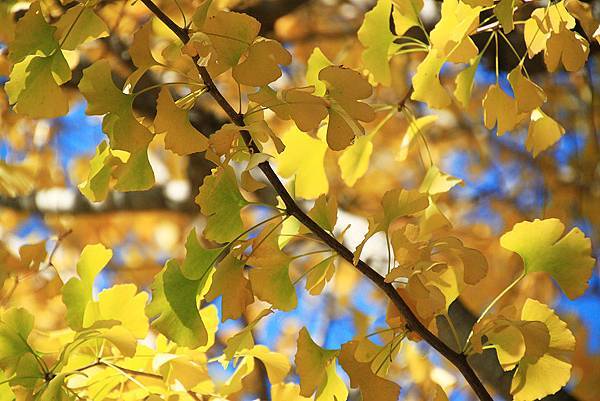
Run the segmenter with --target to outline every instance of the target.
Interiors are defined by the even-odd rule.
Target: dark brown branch
[[[494,401],[491,396],[468,363],[466,356],[453,350],[425,327],[392,285],[384,281],[384,277],[363,261],[359,260],[355,267],[364,275],[382,290],[405,318],[409,329],[417,333],[428,343],[439,352],[460,371],[480,400],[485,401]],[[295,217],[341,257],[350,263],[353,263],[353,253],[336,239],[324,230],[301,209],[286,189],[272,168],[268,161],[258,164],[258,166],[284,202],[287,214]],[[200,66],[196,63],[199,72],[210,94],[228,116],[232,122],[239,126],[244,127],[243,115],[236,112],[218,89],[205,67]],[[150,0],[141,1],[186,44],[190,40],[187,32],[176,24],[167,16]],[[258,147],[254,144],[248,131],[241,130],[242,137],[252,152],[259,152]]]

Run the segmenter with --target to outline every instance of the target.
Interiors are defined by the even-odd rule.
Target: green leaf
[[[67,114],[69,107],[68,98],[65,92],[59,85],[64,83],[70,79],[71,72],[61,51],[57,51],[53,55],[46,57],[27,57],[14,66],[10,74],[10,78],[5,87],[11,104],[15,105],[14,110],[21,114],[27,115],[32,118],[54,118]]]
[[[463,108],[466,108],[469,104],[473,87],[475,75],[481,60],[480,55],[471,61],[469,66],[463,70],[457,75],[455,80],[456,86],[454,93],[455,96]]]
[[[326,67],[333,65],[333,64],[323,53],[319,47],[315,47],[308,59],[307,62],[306,81],[308,85],[311,85],[315,87],[314,95],[319,96],[323,96],[326,91],[326,84],[319,79],[319,75],[320,71]]]
[[[33,2],[25,14],[17,23],[15,31],[15,38],[9,46],[9,57],[10,61],[16,64],[30,55],[34,55],[49,56],[58,49],[58,44],[53,35],[56,29],[47,23],[42,13],[39,2]]]
[[[532,222],[527,221],[516,224],[511,231],[504,234],[500,239],[501,246],[520,255],[523,261],[525,273],[538,272],[546,272],[550,274],[569,298],[574,299],[582,295],[587,288],[596,260],[591,255],[591,242],[579,228],[575,227],[562,237],[565,227],[561,221],[555,218],[542,220],[536,219]]]
[[[31,351],[27,341],[29,336],[33,328],[34,318],[28,311],[22,308],[11,308],[0,314],[0,363],[15,366],[21,356]]]
[[[231,241],[243,231],[243,223],[241,217],[241,211],[248,203],[241,194],[239,190],[236,176],[233,168],[229,166],[214,169],[212,175],[206,177],[194,201],[200,206],[202,214],[208,219],[204,230],[204,234],[207,239],[223,243]]]
[[[67,308],[66,320],[71,328],[77,331],[83,329],[83,321],[86,305],[92,300],[93,286],[95,278],[99,272],[103,269],[112,257],[112,251],[106,248],[101,244],[87,245],[82,252],[76,268],[79,278],[75,277],[71,278],[62,288],[62,294],[63,302]]]
[[[182,274],[189,280],[196,280],[205,279],[214,269],[213,267],[218,260],[219,256],[223,253],[224,247],[208,249],[202,247],[198,240],[195,228],[190,231],[185,245],[186,251],[186,256],[181,267]]]
[[[86,113],[89,115],[103,115],[107,113],[117,113],[130,108],[133,101],[133,96],[125,94],[117,88],[113,82],[111,75],[111,68],[108,60],[99,60],[83,71],[83,76],[78,86],[81,92],[87,101],[87,106]]]
[[[209,277],[198,280],[190,280],[183,276],[179,264],[174,260],[169,260],[162,271],[156,276],[152,286],[152,300],[146,308],[146,313],[149,318],[155,318],[150,325],[171,340],[181,346],[193,348],[206,345],[208,341],[208,332],[198,310],[198,294],[203,288]]]

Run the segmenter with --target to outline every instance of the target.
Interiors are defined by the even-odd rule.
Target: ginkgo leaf
[[[273,309],[264,309],[251,321],[241,330],[236,334],[227,340],[227,345],[223,351],[223,353],[229,360],[233,359],[236,353],[245,349],[249,349],[253,348],[255,344],[252,332],[257,324],[265,317],[273,313]]]
[[[517,108],[517,103],[515,99],[511,97],[502,90],[498,84],[494,84],[489,87],[484,98],[482,103],[484,110],[484,120],[486,128],[493,129],[497,125],[497,135],[500,136],[506,132],[512,130],[518,123],[520,119]]]
[[[31,351],[27,342],[34,325],[34,317],[26,310],[22,308],[11,308],[3,311],[0,315],[0,363],[4,364],[12,362],[14,366],[20,357]]]
[[[16,25],[14,40],[10,43],[8,56],[10,61],[15,64],[20,62],[30,55],[43,56],[49,56],[58,49],[58,43],[54,38],[54,33],[56,28],[48,24],[43,16],[39,2],[33,2],[23,17],[19,19]]]
[[[325,373],[325,380],[315,395],[315,401],[321,401],[344,400],[348,399],[348,390],[344,382],[337,372],[337,366],[334,361],[326,366]]]
[[[140,69],[146,69],[158,63],[152,54],[150,49],[153,47],[151,45],[152,23],[145,23],[133,36],[133,41],[129,47],[128,52],[134,65]]]
[[[236,177],[233,168],[229,166],[214,169],[212,175],[206,177],[194,201],[200,206],[202,214],[208,219],[204,231],[204,235],[208,239],[224,243],[232,240],[243,231],[243,223],[240,214],[241,211],[248,203],[239,191]]]
[[[313,341],[307,329],[304,326],[300,331],[297,342],[297,352],[295,358],[296,370],[300,379],[300,394],[304,396],[309,397],[316,391],[325,387],[327,379],[327,367],[331,364],[335,365],[335,358],[338,354],[338,350],[330,350],[322,348]]]
[[[250,46],[246,59],[239,64],[233,67],[232,75],[237,82],[244,85],[259,87],[265,86],[281,77],[282,73],[278,65],[289,65],[292,60],[290,53],[282,47],[280,43],[273,40],[263,39],[255,42]]]
[[[374,135],[371,132],[370,134],[358,137],[353,144],[343,150],[342,154],[338,160],[338,162],[341,172],[341,176],[344,182],[350,187],[354,186],[357,180],[363,176],[367,171],[371,154],[372,154],[373,148],[372,140]]]
[[[561,62],[567,71],[578,71],[584,66],[589,54],[589,44],[586,39],[577,33],[572,31],[563,29],[558,33],[552,33],[546,44],[544,55],[544,60],[549,72],[555,71]]]
[[[270,383],[274,384],[282,382],[287,375],[291,367],[287,357],[279,353],[271,351],[264,345],[255,345],[252,349],[240,351],[237,355],[242,356],[250,356],[261,360],[266,369],[267,375]]]
[[[314,199],[328,192],[329,186],[328,179],[325,170],[325,156],[327,149],[327,144],[318,137],[314,138],[302,132],[296,128],[292,127],[281,137],[287,149],[276,157],[277,163],[277,170],[280,175],[287,178],[293,176],[295,179],[294,184],[295,190],[294,192],[297,197],[308,199]]]
[[[98,302],[88,303],[84,313],[83,326],[87,328],[93,325],[96,321],[103,320],[114,320],[119,322],[136,338],[141,339],[145,338],[148,331],[148,321],[144,313],[144,309],[149,296],[144,292],[137,292],[137,287],[133,284],[119,284],[104,290],[98,294]]]
[[[319,72],[319,79],[327,84],[327,96],[331,103],[328,108],[329,118],[327,129],[327,143],[332,150],[342,150],[351,144],[355,137],[364,133],[364,129],[358,121],[370,122],[375,118],[375,113],[369,105],[359,100],[370,97],[373,89],[366,79],[359,73],[353,70],[339,66],[327,66]]]
[[[542,30],[536,19],[532,18],[526,20],[523,33],[524,37],[524,41],[527,47],[528,57],[531,59],[537,54],[546,49],[546,45],[547,35]]]
[[[29,56],[13,66],[10,76],[10,80],[6,83],[5,88],[9,98],[9,102],[14,105],[14,110],[32,118],[54,118],[67,114],[69,107],[68,98],[64,90],[59,86],[71,79],[71,71],[61,51],[56,51],[53,55],[46,57],[35,57]]]
[[[220,11],[208,17],[200,30],[210,38],[210,43],[214,50],[216,57],[211,57],[211,61],[208,66],[212,76],[215,76],[224,71],[237,65],[243,54],[247,51],[258,35],[260,28],[260,23],[252,17],[246,14],[232,12]]]
[[[112,250],[108,249],[101,244],[87,245],[83,250],[77,264],[77,271],[79,278],[73,277],[62,287],[62,294],[63,302],[67,308],[66,318],[69,326],[75,330],[79,330],[83,328],[83,322],[85,310],[88,302],[92,301],[92,291],[95,278],[98,274],[106,265],[112,257]]]
[[[396,156],[396,160],[403,161],[407,159],[410,147],[413,142],[414,138],[422,134],[425,129],[432,124],[438,119],[438,115],[433,114],[413,119],[414,118],[409,119],[409,125],[406,132],[403,137],[400,149]]]
[[[46,248],[46,241],[44,240],[36,243],[30,244],[25,244],[19,248],[19,254],[21,261],[26,268],[33,270],[39,269],[40,264],[45,260],[47,255]]]
[[[596,35],[595,32],[599,26],[599,22],[595,19],[593,14],[591,5],[580,0],[566,0],[564,3],[567,11],[580,22],[581,25],[589,40],[593,40]]]
[[[412,78],[412,84],[414,89],[410,99],[426,103],[431,108],[438,109],[446,107],[451,104],[451,99],[447,91],[441,84],[439,78],[440,70],[445,61],[436,49],[432,49],[418,66],[415,74]]]
[[[521,71],[521,65],[517,65],[507,76],[513,90],[517,103],[517,111],[520,113],[533,111],[535,109],[540,107],[546,100],[546,96],[543,90],[539,86],[529,79],[524,76]]]
[[[468,106],[470,100],[474,82],[475,75],[480,63],[481,59],[481,55],[470,61],[470,65],[458,74],[455,79],[456,87],[454,93],[454,95],[461,105],[465,108]]]
[[[313,95],[311,88],[301,89],[289,89],[277,92],[266,86],[261,88],[258,92],[249,94],[248,99],[270,109],[280,118],[284,120],[292,119],[300,130],[306,132],[311,131],[317,128],[322,120],[327,116],[327,109],[325,101],[321,98]]]
[[[338,212],[336,199],[332,196],[329,197],[322,195],[316,199],[314,204],[307,214],[321,227],[330,232],[332,232],[336,224],[337,218],[337,212]]]
[[[321,70],[329,66],[333,65],[333,62],[323,53],[319,47],[315,47],[307,61],[306,78],[307,84],[314,87],[314,95],[319,96],[323,96],[326,92],[326,84],[318,78]]]
[[[458,184],[462,183],[461,179],[453,177],[443,172],[436,166],[431,166],[428,170],[418,191],[434,195],[447,192],[451,189]]]
[[[197,296],[206,282],[206,279],[200,280],[188,280],[181,272],[180,266],[176,261],[171,259],[166,264],[164,269],[156,275],[152,287],[152,299],[146,308],[146,315],[153,320],[151,325],[162,334],[179,345],[194,348],[208,344],[208,333],[205,325],[201,318],[197,304]]]
[[[536,20],[542,32],[546,33],[551,32],[558,33],[565,30],[570,30],[574,28],[576,23],[575,19],[567,10],[565,6],[565,1],[562,0],[557,2],[549,4],[548,8],[537,8],[532,13],[532,18]]]
[[[527,221],[516,224],[511,231],[504,234],[500,239],[501,246],[520,255],[524,264],[525,273],[538,272],[547,272],[553,277],[564,292],[570,299],[574,299],[582,295],[588,286],[595,260],[591,255],[591,242],[579,228],[574,228],[561,238],[565,227],[560,220],[553,218],[544,220],[537,219],[532,222]],[[530,240],[535,237],[535,241]]]
[[[159,93],[157,103],[157,113],[154,121],[154,125],[156,133],[166,133],[165,140],[165,148],[171,150],[181,156],[204,151],[208,148],[208,139],[191,125],[188,116],[188,112],[178,107],[174,101],[168,89],[164,86]]]
[[[542,355],[537,355],[532,358],[525,357],[519,364],[514,374],[511,386],[511,393],[516,401],[530,401],[543,398],[547,395],[556,393],[567,383],[570,377],[571,364],[565,361],[565,353],[575,350],[575,338],[568,328],[565,322],[561,321],[554,311],[545,305],[532,299],[527,299],[522,309],[521,318],[524,321],[542,322],[548,329],[549,335],[548,350]],[[546,379],[552,376],[552,380]]]
[[[289,263],[293,259],[279,248],[278,237],[280,230],[280,225],[278,221],[274,221],[273,223],[267,224],[258,236],[253,240],[251,254],[246,262],[251,266],[249,273],[249,278],[252,285],[252,289],[257,298],[270,303],[276,308],[286,311],[289,311],[295,308],[297,304],[297,296],[289,275]]]
[[[415,214],[425,209],[429,203],[427,194],[422,194],[415,190],[394,189],[385,193],[381,201],[382,209],[369,219],[369,228],[363,240],[357,247],[354,254],[354,263],[357,263],[363,248],[367,241],[377,232],[387,232],[391,224],[398,218]]]
[[[306,276],[305,289],[312,295],[319,295],[323,290],[326,284],[332,279],[335,272],[334,257],[330,257],[323,260],[316,265],[309,268],[309,271]]]
[[[81,4],[69,9],[61,17],[55,25],[56,29],[54,36],[62,49],[67,50],[74,50],[80,45],[99,38],[108,36],[109,29],[101,18],[94,12],[93,8]]]
[[[501,0],[494,6],[494,13],[498,20],[505,34],[511,32],[514,28],[513,14],[514,0]]]
[[[86,180],[78,185],[79,189],[84,196],[91,201],[96,202],[103,201],[107,197],[113,167],[120,164],[123,160],[114,155],[107,142],[103,141],[98,145],[94,157],[90,160],[88,176]]]
[[[410,0],[406,1],[402,0],[393,0],[393,5],[392,16],[394,23],[395,33],[398,35],[402,35],[412,27],[418,26],[420,22],[419,18],[419,14],[424,4],[423,0]]]
[[[392,0],[378,0],[375,7],[365,14],[364,20],[358,32],[358,38],[362,45],[366,48],[362,53],[361,58],[366,69],[372,74],[375,81],[389,87],[391,81],[391,74],[389,64],[389,60],[390,54],[393,54],[398,46],[394,41],[397,37],[389,30],[389,18],[392,11]]]
[[[222,321],[229,319],[236,319],[240,317],[248,305],[254,302],[254,298],[250,282],[244,275],[244,263],[240,261],[230,254],[223,259],[218,265],[213,276],[210,289],[206,295],[206,300],[211,301],[222,295]]]
[[[293,383],[279,383],[271,386],[271,401],[310,401],[310,399],[300,395],[300,388],[297,384]]]
[[[350,384],[352,388],[359,388],[364,401],[373,401],[377,400],[390,401],[396,401],[400,393],[400,386],[375,374],[371,369],[370,363],[366,362],[358,362],[354,357],[358,343],[357,341],[352,341],[342,345],[339,358],[340,364],[350,378]]]
[[[212,274],[211,273],[215,264],[223,253],[225,248],[221,247],[208,249],[204,248],[199,242],[197,236],[195,228],[193,228],[190,232],[186,241],[186,256],[181,266],[181,272],[188,280],[196,280],[205,279]]]
[[[526,147],[533,155],[535,157],[540,153],[556,143],[562,136],[565,132],[564,128],[561,125],[538,108],[532,111],[530,118],[530,121],[527,138],[525,142]]]
[[[443,58],[443,61],[449,61],[457,63],[467,62],[478,55],[478,48],[469,36],[476,29],[479,24],[479,15],[481,7],[477,6],[473,7],[457,0],[446,0],[442,3],[441,12],[441,18],[436,25],[430,34],[432,49],[437,51],[437,57]]]
[[[116,87],[112,81],[110,65],[107,60],[100,60],[84,70],[82,79],[79,84],[79,89],[88,102],[86,113],[90,115],[99,115],[108,114],[103,118],[102,130],[109,136],[111,148],[115,150],[123,150],[131,153],[129,166],[128,170],[138,169],[137,174],[142,173],[143,180],[137,180],[133,176],[133,181],[148,182],[148,176],[153,175],[152,170],[147,162],[147,148],[153,137],[149,130],[137,121],[132,110],[134,95],[126,95]],[[131,184],[123,186],[134,186]],[[138,187],[143,186],[139,183]]]

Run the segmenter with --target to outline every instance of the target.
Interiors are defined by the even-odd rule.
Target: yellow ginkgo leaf
[[[392,14],[394,25],[396,35],[404,35],[411,27],[418,26],[420,22],[419,18],[419,14],[422,9],[424,4],[423,0],[393,0],[393,7]]]
[[[136,339],[144,339],[148,331],[148,320],[145,315],[144,310],[148,297],[147,293],[143,292],[137,292],[137,287],[133,284],[118,284],[104,290],[98,294],[98,300],[95,307],[89,307],[93,305],[89,303],[84,316],[84,327],[89,327],[97,321],[102,320],[114,320],[119,321]]]
[[[447,192],[451,189],[458,184],[462,183],[461,179],[453,177],[443,172],[436,166],[431,166],[428,170],[419,189],[420,192],[427,193],[431,195],[434,195]]]
[[[372,74],[374,81],[383,85],[389,86],[391,82],[391,74],[389,64],[389,60],[390,54],[394,52],[398,45],[394,44],[396,36],[390,32],[389,25],[389,17],[392,10],[392,0],[378,0],[374,8],[365,14],[364,20],[358,32],[358,39],[365,48],[362,54],[362,60],[365,67]],[[408,27],[400,26],[395,29],[405,30],[398,34],[403,34]],[[406,1],[407,7],[412,8],[413,5],[411,1]],[[401,15],[401,10],[395,10],[394,15]]]
[[[520,113],[529,112],[540,107],[546,100],[546,96],[542,88],[529,79],[524,76],[521,71],[521,65],[517,65],[507,76],[514,93],[517,103],[517,111]]]
[[[200,30],[210,38],[210,44],[214,50],[214,55],[211,55],[208,67],[210,74],[215,76],[237,65],[241,57],[249,48],[256,38],[260,30],[260,23],[254,18],[248,15],[234,12],[220,11],[208,17]]]
[[[538,23],[536,19],[530,18],[525,21],[524,27],[524,41],[527,47],[527,52],[530,59],[540,52],[546,49],[546,42],[548,34],[544,32]]]
[[[57,29],[55,33],[55,37],[60,44],[61,48],[65,50],[74,50],[80,45],[99,38],[108,36],[109,29],[105,23],[95,12],[92,7],[86,7],[83,3],[67,10],[55,25]]]
[[[562,31],[574,29],[576,23],[575,19],[567,10],[565,6],[565,1],[562,0],[557,2],[549,4],[548,7],[541,7],[536,9],[532,12],[531,17],[536,20],[541,30],[545,33],[553,32],[558,33]]]
[[[358,137],[352,145],[344,149],[338,161],[339,167],[340,167],[342,180],[350,187],[354,186],[357,180],[363,176],[367,171],[371,154],[373,150],[372,140],[374,135],[371,132],[370,134]]]
[[[516,126],[520,119],[518,113],[516,100],[505,93],[498,84],[490,85],[482,102],[484,110],[484,120],[486,128],[493,129],[497,122],[497,135],[500,136],[506,132],[512,130]]]
[[[159,94],[157,102],[157,113],[154,121],[154,125],[156,133],[166,133],[165,138],[165,147],[179,155],[183,156],[204,151],[208,148],[208,139],[191,125],[188,116],[188,112],[178,107],[173,100],[169,91],[166,87],[163,87]]]
[[[440,70],[445,61],[436,49],[432,49],[418,66],[415,74],[412,78],[412,82],[414,90],[411,96],[411,99],[424,102],[431,108],[440,109],[451,105],[451,99],[445,88],[441,84],[439,78]]]
[[[88,302],[92,301],[93,284],[96,276],[105,266],[112,257],[112,251],[106,248],[101,244],[87,245],[83,250],[77,264],[77,271],[79,278],[73,277],[63,286],[62,291],[63,301],[67,308],[67,314],[66,316],[69,326],[75,330],[80,330],[83,326],[84,313]]]
[[[297,89],[286,89],[278,93],[267,86],[261,88],[258,92],[249,94],[248,99],[270,109],[280,118],[284,120],[292,119],[300,130],[306,132],[311,131],[317,128],[322,120],[327,116],[327,110],[325,101],[321,98],[312,94],[311,88]]]
[[[319,47],[315,47],[315,48],[307,60],[306,79],[307,84],[314,87],[314,94],[317,96],[323,96],[326,91],[326,86],[325,82],[320,81],[318,76],[320,71],[326,67],[333,65],[333,62],[326,57],[323,53]]]
[[[456,87],[454,93],[454,95],[461,105],[465,108],[468,106],[470,100],[474,82],[475,75],[480,63],[481,59],[481,55],[470,61],[470,65],[458,74],[455,79]]]
[[[294,127],[290,129],[283,135],[282,139],[287,149],[276,157],[278,166],[277,171],[284,177],[289,177],[294,176],[295,195],[302,198],[309,199],[314,199],[328,192],[329,186],[324,164],[327,148],[327,144],[319,138],[313,138]]]
[[[46,259],[47,254],[46,249],[46,242],[47,241],[43,240],[36,243],[30,244],[25,244],[19,248],[19,255],[24,267],[33,270],[37,270],[42,262]]]
[[[278,235],[280,231],[280,222],[276,221],[267,225],[253,241],[251,254],[246,263],[251,267],[249,271],[249,277],[253,291],[257,298],[270,303],[276,308],[286,311],[289,311],[295,308],[297,304],[297,296],[289,275],[289,264],[292,258],[280,249],[278,242]]]
[[[259,87],[264,86],[278,79],[282,74],[278,65],[287,65],[291,63],[292,59],[290,53],[282,47],[280,43],[273,40],[264,39],[254,42],[250,47],[246,59],[239,64],[233,67],[232,75],[237,82],[244,85]]]
[[[328,350],[321,347],[313,341],[307,329],[305,327],[300,330],[297,342],[297,352],[295,358],[296,370],[300,379],[300,394],[309,398],[315,391],[321,391],[326,384],[327,378],[327,367],[331,364],[335,365],[335,358],[338,354],[338,350]]]
[[[515,225],[512,230],[504,234],[500,239],[501,246],[520,255],[523,261],[525,273],[538,272],[547,272],[553,277],[564,292],[570,299],[574,299],[582,295],[588,286],[595,260],[591,255],[591,242],[579,228],[574,228],[561,238],[565,227],[561,221],[555,218],[543,220],[536,219],[532,222],[525,221]],[[535,237],[535,241],[530,240]]]
[[[430,34],[432,49],[438,50],[438,56],[447,61],[458,63],[467,62],[478,55],[478,48],[468,35],[475,31],[479,23],[479,14],[481,7],[477,6],[473,7],[457,0],[447,0],[442,3],[440,20]]]
[[[565,361],[565,354],[574,350],[575,346],[575,339],[565,322],[561,321],[554,311],[547,306],[533,299],[527,299],[522,310],[521,317],[522,321],[541,322],[546,326],[549,336],[547,351],[542,355],[536,355],[532,357],[525,356],[518,366],[514,374],[511,386],[511,393],[516,401],[531,401],[543,398],[547,395],[554,394],[564,386],[570,378],[571,364]],[[553,380],[548,380],[549,376]]]
[[[339,360],[342,367],[350,377],[350,384],[352,388],[359,388],[363,401],[373,401],[377,400],[388,401],[397,401],[400,391],[400,386],[375,374],[371,369],[370,363],[366,362],[358,362],[355,358],[355,353],[358,343],[356,340],[342,345]]]
[[[244,275],[244,264],[229,253],[218,265],[213,276],[211,286],[209,291],[206,295],[206,300],[211,301],[222,295],[222,321],[229,319],[236,319],[240,317],[248,305],[254,302],[254,298],[249,280]]]
[[[583,67],[589,55],[589,44],[585,38],[575,32],[567,30],[562,30],[558,33],[552,33],[547,41],[544,56],[544,60],[549,71],[552,72],[556,70],[561,62],[567,71],[577,71]]]
[[[284,355],[280,353],[271,351],[264,345],[256,345],[251,349],[242,351],[237,354],[240,356],[249,356],[260,359],[265,366],[268,378],[271,384],[276,384],[282,382],[288,373],[291,367],[288,358]]]
[[[589,40],[593,40],[596,35],[595,33],[599,26],[599,22],[594,17],[592,10],[592,5],[584,2],[580,0],[565,0],[565,6],[566,10],[579,21],[585,33]]]
[[[565,132],[564,128],[560,124],[546,114],[539,108],[532,111],[529,125],[527,138],[525,142],[526,147],[533,155],[535,157],[541,152],[553,145],[560,139]]]
[[[300,388],[298,384],[292,383],[279,383],[271,386],[271,401],[309,401],[312,399],[304,397],[300,395]]]
[[[319,79],[326,83],[327,90],[326,95],[330,103],[328,108],[329,118],[327,129],[327,143],[332,150],[342,150],[351,144],[355,137],[364,133],[364,129],[358,121],[369,122],[375,118],[375,114],[371,106],[359,100],[370,97],[373,89],[366,79],[359,73],[353,70],[339,66],[329,66],[319,71]]]

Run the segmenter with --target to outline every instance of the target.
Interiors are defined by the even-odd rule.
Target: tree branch
[[[459,370],[481,401],[494,401],[491,396],[468,363],[466,356],[453,350],[425,327],[392,285],[384,281],[384,277],[363,261],[359,260],[355,267],[385,293],[390,300],[405,318],[409,329],[417,333]],[[286,189],[267,160],[257,165],[284,202],[287,214],[295,217],[340,256],[353,265],[353,253],[336,239],[324,230],[301,209]],[[198,65],[196,56],[195,62],[198,70],[210,94],[228,116],[234,124],[243,127],[244,123],[243,114],[238,114],[220,92],[206,68]],[[150,0],[141,0],[173,32],[184,44],[190,40],[187,31],[176,24]],[[259,149],[252,140],[248,131],[241,129],[241,135],[252,153],[258,153]]]

